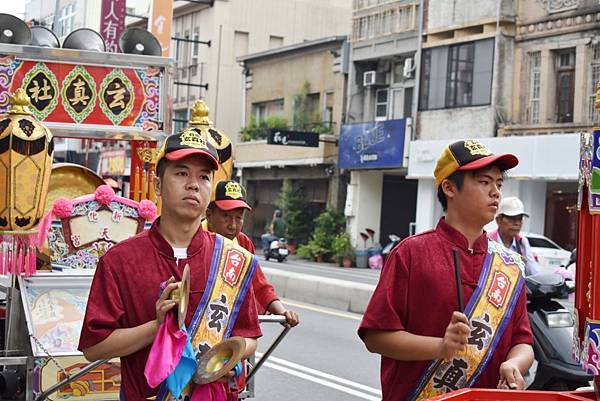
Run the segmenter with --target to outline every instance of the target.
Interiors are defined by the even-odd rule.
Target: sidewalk
[[[324,273],[333,273],[337,271],[346,273],[361,272],[372,272],[368,269],[347,268],[339,267],[332,263],[318,263],[300,259],[291,254],[289,261],[281,264],[276,268],[265,266],[266,262],[261,257],[261,266],[265,275],[280,297],[289,299],[361,314],[365,311],[376,285],[345,279],[326,277],[321,275],[301,273],[285,270],[286,263],[297,264],[317,269],[322,269]]]

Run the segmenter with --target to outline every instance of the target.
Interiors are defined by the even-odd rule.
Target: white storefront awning
[[[554,180],[577,180],[579,165],[579,134],[554,134],[550,135],[526,136],[495,137],[491,138],[476,138],[490,149],[494,154],[505,153],[514,153],[519,159],[519,165],[510,171],[510,177],[521,179]],[[419,140],[411,142],[410,147],[407,178],[417,179],[422,178],[432,178],[437,158],[448,144],[459,139],[450,140]]]

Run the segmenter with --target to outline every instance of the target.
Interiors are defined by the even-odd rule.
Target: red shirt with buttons
[[[488,249],[485,231],[474,244],[473,249],[469,249],[467,239],[442,218],[435,229],[405,239],[391,252],[386,260],[379,282],[373,294],[358,330],[362,340],[367,330],[403,330],[421,336],[443,337],[453,312],[458,310],[452,249],[458,249],[463,303],[467,304],[477,285]],[[499,368],[513,346],[520,344],[534,344],[526,308],[526,294],[523,286],[511,318],[488,364],[475,382],[473,387],[496,388],[500,378]],[[383,396],[383,401],[403,401],[413,390],[418,380],[431,361],[401,361],[382,356],[380,373]]]

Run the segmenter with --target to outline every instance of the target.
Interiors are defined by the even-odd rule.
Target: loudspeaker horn
[[[62,46],[63,48],[83,50],[102,52],[106,52],[106,45],[101,35],[92,29],[86,28],[81,28],[71,32],[64,40]]]
[[[245,341],[243,337],[235,336],[221,342],[217,344],[200,356],[197,366],[197,370],[193,377],[193,381],[197,384],[207,384],[216,381],[232,370],[235,366],[242,358],[245,351]]]
[[[0,13],[0,43],[23,45],[28,45],[31,43],[32,35],[30,29],[24,21],[12,15],[8,14]]]
[[[119,41],[120,47],[123,53],[136,54],[155,56],[160,56],[162,53],[162,49],[160,43],[154,35],[146,30],[138,28],[130,28],[123,33]]]
[[[31,44],[32,46],[36,46],[54,48],[60,48],[60,43],[58,39],[54,33],[49,29],[42,26],[37,25],[32,27],[31,28],[32,37]]]

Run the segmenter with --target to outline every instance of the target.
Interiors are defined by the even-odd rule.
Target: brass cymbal
[[[198,384],[205,384],[213,382],[219,379],[228,373],[243,357],[245,350],[245,341],[243,337],[235,336],[221,342],[212,347],[211,349],[201,356],[198,362],[198,366],[196,372],[193,377],[193,381]]]
[[[185,321],[186,316],[189,303],[190,283],[190,271],[189,264],[186,264],[182,276],[182,280],[178,284],[177,288],[174,289],[170,294],[169,298],[173,300],[179,300],[178,315],[178,321],[179,327],[182,327]]]

